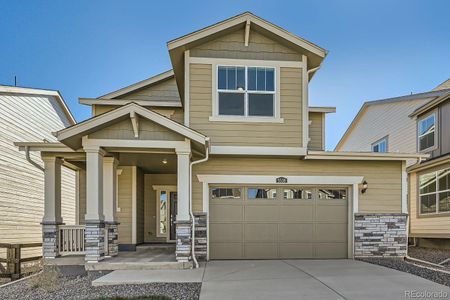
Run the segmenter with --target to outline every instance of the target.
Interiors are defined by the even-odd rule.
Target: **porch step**
[[[97,263],[86,263],[85,266],[86,271],[103,271],[126,270],[170,270],[191,269],[193,266],[192,262],[101,262]]]

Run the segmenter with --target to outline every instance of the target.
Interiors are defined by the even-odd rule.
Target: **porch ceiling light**
[[[364,180],[362,184],[361,193],[363,193],[363,194],[367,191],[368,187],[368,185],[367,181]]]
[[[163,164],[167,164],[168,162],[166,158],[165,157],[162,161]]]

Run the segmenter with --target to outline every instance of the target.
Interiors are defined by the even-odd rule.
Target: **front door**
[[[170,192],[170,208],[169,212],[170,216],[170,235],[169,239],[171,240],[175,240],[176,238],[176,226],[175,224],[177,212],[177,192]]]

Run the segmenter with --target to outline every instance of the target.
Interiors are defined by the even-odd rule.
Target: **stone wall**
[[[43,250],[43,257],[46,258],[55,258],[60,255],[59,254],[59,234],[58,225],[56,224],[42,224],[42,228],[43,244],[42,242]]]
[[[108,237],[108,253],[105,253],[105,255],[110,256],[117,256],[118,254],[118,223],[114,222],[115,223],[109,223],[105,225],[107,229]]]
[[[85,234],[85,262],[97,262],[103,260],[105,255],[105,248],[104,244],[105,240],[105,223],[96,221],[92,222],[86,221]]]
[[[397,213],[399,214],[371,214],[357,213],[355,215],[354,232],[354,257],[402,257],[406,256],[407,250],[407,214]]]
[[[192,225],[190,221],[185,221],[181,222],[177,221],[176,224],[176,257],[177,261],[182,262],[187,262],[192,260],[191,246],[192,234]],[[207,213],[194,213],[195,225],[195,255],[198,260],[205,260],[207,255]]]
[[[194,213],[195,219],[195,255],[198,261],[199,260],[206,260],[207,254],[207,214],[205,213]]]

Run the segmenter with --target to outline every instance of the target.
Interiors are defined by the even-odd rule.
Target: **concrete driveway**
[[[202,282],[201,300],[216,299],[255,299],[259,300],[268,299],[395,299],[422,298],[415,296],[407,297],[406,292],[446,292],[450,300],[450,288],[410,274],[375,265],[353,260],[249,260],[245,261],[212,261],[202,265],[201,269],[189,270],[171,270],[115,271],[94,281],[93,285],[131,284],[157,282]]]

